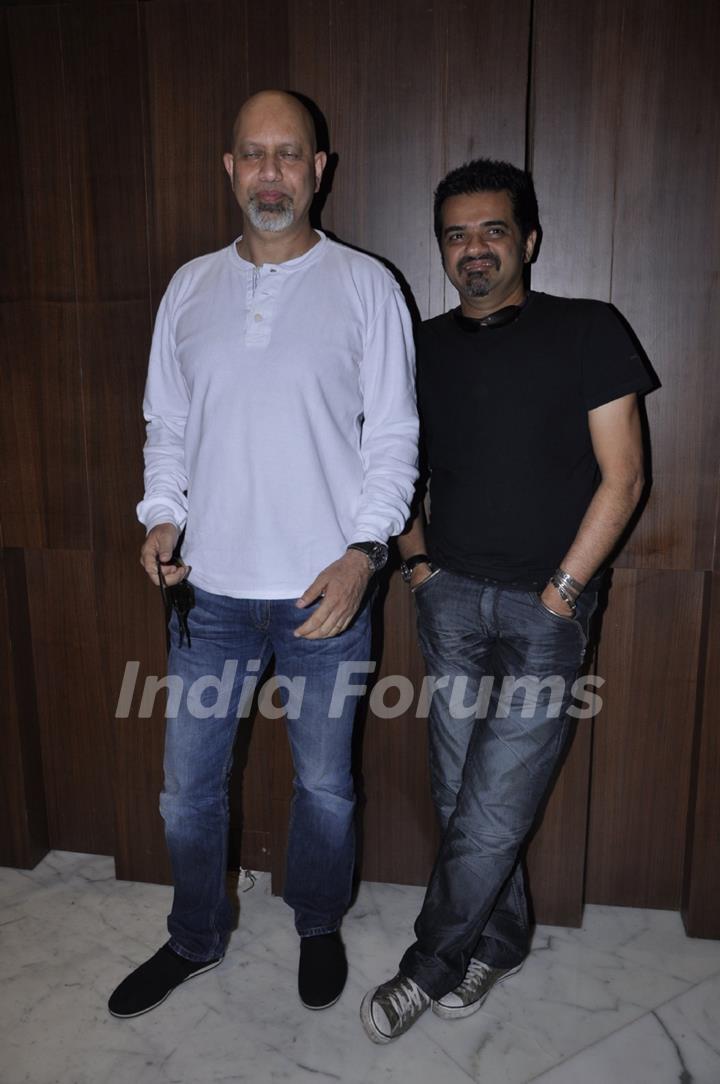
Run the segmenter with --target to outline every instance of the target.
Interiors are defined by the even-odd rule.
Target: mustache
[[[487,252],[471,256],[465,256],[458,262],[457,269],[458,271],[462,271],[468,264],[480,260],[487,260],[492,262],[496,269],[500,269],[500,261],[496,254],[491,252]]]
[[[277,207],[284,203],[288,203],[293,204],[293,200],[291,196],[281,190],[278,190],[282,196],[282,200],[269,202],[264,201],[256,192],[250,196],[249,202],[260,209],[267,209]]]

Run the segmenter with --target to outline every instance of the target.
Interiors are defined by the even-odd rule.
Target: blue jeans
[[[223,955],[234,920],[225,889],[228,836],[228,784],[239,714],[246,717],[252,689],[244,682],[261,676],[274,651],[276,674],[294,683],[282,695],[295,773],[289,832],[284,899],[294,909],[296,927],[301,936],[331,932],[337,928],[350,900],[354,862],[354,791],[351,773],[351,742],[356,699],[345,698],[335,719],[328,716],[339,663],[348,660],[368,661],[370,644],[370,607],[366,603],[348,629],[335,638],[314,641],[292,636],[314,608],[297,609],[293,600],[247,600],[211,594],[195,587],[196,604],[188,616],[191,645],[177,646],[177,624],[174,615],[168,669],[171,682],[165,735],[164,786],[160,800],[175,887],[172,909],[168,919],[171,948],[188,959],[204,961]],[[179,710],[173,718],[173,688],[177,676],[183,684]]]
[[[436,1000],[459,984],[473,956],[492,966],[507,968],[518,965],[528,953],[531,934],[520,853],[566,746],[570,724],[567,712],[572,702],[572,685],[584,660],[589,621],[598,599],[595,591],[581,594],[575,619],[556,616],[546,610],[535,593],[476,580],[443,570],[415,590],[419,634],[428,674],[441,679],[431,701],[429,725],[431,791],[444,835],[415,929],[416,941],[402,957],[400,969]],[[514,686],[512,680],[524,677],[540,680]]]

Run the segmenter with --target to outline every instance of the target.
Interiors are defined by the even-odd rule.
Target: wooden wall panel
[[[385,248],[374,247],[371,226],[384,202],[378,192],[367,194],[367,219],[358,203],[356,184],[345,190],[348,168],[353,177],[376,166],[377,132],[392,134],[393,85],[398,79],[397,63],[363,72],[362,56],[379,56],[370,34],[386,34],[385,22],[366,18],[350,5],[343,5],[331,21],[325,2],[316,2],[298,19],[292,70],[296,80],[327,112],[332,148],[339,153],[339,166],[323,222],[343,238],[396,260],[403,267],[422,267],[428,275],[414,295],[424,316],[443,309],[444,281],[432,231],[432,191],[446,170],[474,155],[498,156],[522,163],[524,155],[530,9],[526,2],[509,3],[489,26],[468,28],[468,4],[456,2],[442,7],[444,26],[432,28],[426,11],[418,31],[432,50],[438,39],[451,45],[431,53],[431,76],[423,83],[424,113],[404,112],[397,160],[391,169],[405,204],[414,211],[414,225],[399,221],[386,230]],[[394,721],[375,719],[370,711],[363,726],[362,877],[424,884],[431,868],[437,844],[437,832],[427,782],[425,724],[410,715]],[[577,922],[581,916],[585,822],[574,811],[580,793],[586,806],[589,740],[587,733],[571,758],[531,850],[530,864],[536,881],[536,908],[542,919]],[[394,576],[385,611],[384,652],[378,678],[393,673],[407,675],[419,686],[423,672],[414,634],[414,615],[410,597]],[[412,237],[424,236],[428,250],[397,256],[408,230]],[[374,126],[356,106],[370,94],[378,103]],[[431,172],[402,151],[411,145],[424,146]],[[341,43],[364,34],[364,44],[349,62]],[[469,94],[466,73],[481,66],[482,78]],[[281,832],[286,806],[280,802],[275,826]],[[572,902],[565,907],[562,900],[570,883],[574,886]],[[320,42],[318,53],[307,49],[308,36]],[[388,840],[386,828],[390,816],[393,822],[392,838]],[[286,772],[290,770],[285,753],[278,753]],[[414,86],[414,95],[421,105],[420,88]],[[387,109],[382,129],[377,118]],[[539,880],[552,855],[553,864]],[[444,111],[438,117],[438,94]],[[414,55],[410,46],[401,55]],[[407,86],[400,72],[400,88]],[[454,295],[445,304],[456,304]]]
[[[4,163],[0,175],[0,236],[4,239],[0,249],[0,300],[25,298],[30,291],[29,276],[30,253],[25,232],[23,185],[24,180],[20,156],[13,82],[12,60],[7,21],[7,12],[3,8],[0,26],[0,130],[2,141]]]
[[[30,627],[23,551],[18,549],[0,550],[0,700],[2,707],[0,720],[0,864],[31,869],[49,849],[44,780],[34,676],[32,665],[32,639]]]
[[[334,2],[328,24],[325,4],[300,5],[296,13],[295,26],[311,17],[318,20],[313,29],[321,44],[319,57],[302,45],[311,36],[306,23],[301,39],[291,38],[291,74],[295,88],[307,91],[327,117],[332,149],[338,156],[332,191],[323,214],[322,225],[343,241],[389,260],[404,275],[422,316],[428,315],[431,296],[439,297],[440,276],[429,269],[432,191],[441,167],[441,122],[444,27],[441,7],[414,0],[402,6],[371,0],[361,7],[347,0]],[[422,57],[422,78],[418,77],[418,60]]]
[[[6,7],[20,166],[23,178],[24,227],[29,265],[27,283],[32,297],[48,300],[74,300],[75,284],[67,118],[65,110],[62,51],[57,7],[33,6]]]
[[[681,7],[671,1],[639,0],[626,8],[621,73],[624,90],[619,123],[612,300],[630,320],[662,382],[662,392],[648,398],[654,484],[650,502],[625,551],[623,562],[642,567],[689,569],[712,567],[718,475],[720,416],[720,374],[717,363],[720,315],[717,303],[718,238],[720,234],[720,209],[716,179],[720,172],[720,112],[707,104],[720,100],[720,69],[716,61],[716,44],[720,37],[720,7],[706,2]]]
[[[310,26],[314,26],[310,13],[314,5],[312,0],[280,0],[271,6],[254,5],[244,0],[245,15],[244,34],[244,69],[247,81],[244,91],[238,96],[228,95],[227,102],[230,107],[229,118],[231,124],[245,96],[267,89],[295,89],[290,85],[289,68],[290,38],[293,25],[292,20],[296,14]],[[237,62],[235,55],[231,54],[227,57],[228,68],[232,72]],[[224,131],[224,149],[230,149],[229,132],[226,124]],[[322,49],[322,43],[313,38],[310,50]],[[229,89],[240,90],[240,84],[234,81]],[[234,206],[234,213],[239,217],[239,210]],[[237,4],[237,0],[229,0],[230,4]]]
[[[290,40],[290,85],[313,98],[327,120],[331,153],[337,156],[331,191],[322,214],[322,227],[338,239],[385,259],[405,273],[414,268],[418,274],[408,285],[422,314],[428,314],[433,280],[428,265],[431,230],[431,193],[441,162],[440,120],[442,103],[440,84],[445,57],[441,11],[413,1],[402,14],[392,6],[377,4],[363,10],[351,3],[314,0],[293,7]],[[393,721],[373,719],[366,706],[360,709],[355,738],[355,772],[358,791],[358,868],[361,878],[416,883],[425,881],[434,857],[437,836],[427,786],[425,724],[411,715]],[[389,673],[409,675],[414,681],[422,676],[405,589],[397,575],[392,578],[386,616],[392,627],[382,630],[383,614],[376,609],[375,624],[380,676]],[[273,888],[282,891],[291,762],[284,740],[276,746],[274,758]],[[422,51],[425,75],[421,83],[414,78],[416,58]],[[382,196],[390,182],[400,195],[390,205]],[[388,816],[393,818],[393,834],[387,834]],[[411,752],[404,758],[396,754],[399,747]],[[435,295],[440,299],[439,279],[436,272]]]
[[[447,17],[446,46],[447,60],[445,130],[446,169],[450,169],[473,158],[481,157],[498,158],[522,166],[525,152],[525,117],[528,88],[531,0],[509,0],[494,12],[492,18],[478,18],[477,6],[467,0],[453,0],[444,6]]]
[[[593,770],[588,847],[587,901],[630,906],[679,908],[681,894],[699,658],[703,586],[702,572],[616,569],[614,574],[608,609],[604,616],[597,671],[607,682],[599,692],[605,704],[594,722]]]
[[[77,347],[77,313],[69,303],[12,302],[0,306],[0,330],[4,344],[6,409],[3,413],[2,433],[3,455],[1,518],[5,546],[46,546],[52,548],[89,548],[90,535],[81,376]]]
[[[565,296],[585,296],[609,301],[613,240],[614,187],[617,116],[622,93],[620,81],[608,75],[616,68],[621,38],[623,0],[601,0],[592,4],[577,4],[569,0],[543,0],[535,5],[527,167],[533,171],[544,234],[537,263],[532,268],[532,285],[536,289]]]
[[[247,94],[247,71],[241,59],[246,56],[245,4],[222,0],[208,0],[202,4],[169,0],[157,0],[140,5],[148,89],[148,147],[150,267],[155,310],[170,277],[182,263],[227,244],[241,230],[221,156],[229,143],[231,124],[237,108]]]
[[[620,42],[620,0],[609,0],[593,5],[576,5],[564,0],[545,0],[534,6],[526,165],[534,173],[543,235],[537,262],[532,269],[532,288],[561,295],[609,298],[611,273],[615,120],[620,88],[604,77]],[[583,910],[587,823],[590,797],[592,720],[579,722],[572,745],[548,802],[541,823],[528,850],[529,883],[537,921],[579,926]]]
[[[170,873],[158,803],[162,780],[162,759],[164,724],[164,694],[157,695],[150,718],[138,716],[144,684],[148,677],[162,677],[166,671],[164,612],[159,590],[149,580],[140,567],[137,553],[100,552],[95,555],[93,590],[97,600],[99,653],[102,660],[102,707],[97,724],[107,736],[111,752],[116,874],[119,878],[170,883]],[[119,708],[127,666],[137,663],[136,676],[130,668],[122,701],[127,706]]]
[[[430,795],[427,759],[427,719],[417,717],[416,706],[424,674],[424,667],[415,632],[415,610],[412,595],[397,572],[391,576],[382,609],[377,609],[377,668],[369,684],[371,688],[387,677],[396,675],[411,682],[415,690],[415,698],[411,709],[396,718],[379,718],[365,705],[361,706],[357,740],[362,740],[363,758],[358,790],[362,814],[362,852],[361,877],[366,880],[416,884],[426,883],[436,856],[439,834]],[[389,689],[384,702],[391,707],[398,699],[398,693]]]
[[[718,99],[718,71],[712,51],[720,16],[709,0],[681,10],[670,0],[604,0],[582,7],[565,0],[513,0],[491,11],[461,0],[441,4],[303,0],[256,11],[244,0],[112,0],[102,5],[72,3],[3,5],[0,56],[6,170],[1,199],[8,236],[0,266],[5,385],[0,500],[3,545],[26,548],[31,626],[22,637],[23,555],[11,549],[14,638],[5,650],[3,679],[13,693],[15,737],[2,752],[18,764],[19,704],[32,704],[25,675],[36,673],[51,845],[108,850],[116,829],[119,874],[151,880],[168,878],[157,800],[161,779],[162,718],[114,720],[119,682],[127,659],[139,659],[143,676],[164,671],[162,615],[157,596],[137,565],[142,388],[152,315],[169,277],[185,260],[228,243],[241,224],[221,163],[234,113],[247,93],[275,84],[306,92],[326,114],[338,165],[322,224],[345,240],[386,257],[404,274],[422,316],[456,303],[437,258],[431,220],[432,191],[445,170],[476,153],[528,161],[534,170],[546,236],[532,282],[539,289],[611,299],[630,319],[664,384],[648,401],[656,482],[646,514],[620,561],[607,616],[599,663],[608,679],[605,708],[595,726],[588,887],[592,899],[669,906],[679,905],[687,821],[684,905],[689,929],[706,932],[717,857],[712,827],[716,736],[713,641],[699,638],[703,569],[717,568],[718,439],[717,310],[711,293],[717,259],[718,118],[704,103]],[[358,731],[364,823],[363,876],[423,881],[435,850],[435,825],[426,785],[424,737],[411,711],[397,721],[368,717]],[[283,723],[257,719],[249,749],[241,727],[233,787],[233,860],[280,871],[284,848],[290,768]],[[591,727],[583,723],[528,856],[538,919],[571,922],[578,918]],[[389,585],[380,676],[400,672],[421,680],[410,601],[395,576]],[[706,679],[691,759],[697,666]],[[716,589],[709,598],[709,637],[716,635]],[[384,831],[390,814],[402,827],[389,846]],[[44,814],[39,803],[31,836],[41,839]]]
[[[150,716],[140,710],[146,680],[166,675],[166,639],[161,594],[141,570],[136,553],[98,552],[94,564],[102,679],[103,707],[96,724],[107,734],[111,748],[116,871],[120,879],[170,883],[171,877],[158,803],[162,782],[165,694],[160,692],[155,698]],[[257,717],[239,723],[231,785],[230,865],[256,869],[270,869],[272,769],[275,742],[286,743],[282,723]]]
[[[148,295],[148,267],[140,60],[137,3],[112,1],[101,5],[75,3],[59,7],[67,114],[72,119],[69,151],[78,299],[146,299]]]
[[[142,403],[151,330],[148,304],[146,300],[79,304],[77,313],[80,353],[83,363],[83,388],[87,434],[88,489],[94,551],[99,555],[113,553],[116,560],[130,561],[134,570],[145,531],[136,518],[135,509],[143,490],[143,470],[142,449],[145,437]]]
[[[706,575],[706,622],[703,646],[705,653],[702,666],[702,699],[698,706],[696,741],[689,799],[688,831],[682,902],[682,913],[687,932],[692,936],[720,938],[720,790],[720,630],[720,574]]]
[[[417,717],[416,706],[424,671],[415,635],[414,607],[411,595],[396,570],[381,589],[373,611],[372,659],[377,666],[371,675],[358,674],[351,680],[372,690],[380,680],[396,675],[411,682],[416,692],[412,707],[394,719],[375,716],[369,706],[368,698],[359,699],[354,738],[353,765],[357,799],[357,878],[364,880],[414,884],[426,884],[436,854],[439,837],[429,790],[426,719]],[[284,733],[279,734],[274,748],[272,785],[273,803],[272,866],[274,893],[283,892],[292,763]],[[384,700],[390,708],[397,700],[397,693],[388,687]]]
[[[97,634],[97,611],[91,554],[70,551],[46,550],[27,552],[27,576],[47,804],[50,847],[112,855],[115,841],[112,819],[109,730],[105,722],[103,687],[103,660]]]
[[[24,356],[23,310],[3,302],[0,306],[0,355],[2,359],[3,389],[3,409],[0,415],[0,520],[3,540],[8,545],[24,545],[43,546],[46,538],[43,483],[41,438],[37,423],[40,416],[40,387]]]
[[[528,92],[531,0],[509,0],[493,10],[492,17],[479,17],[477,5],[466,0],[453,0],[442,7],[446,15],[446,71],[443,88],[444,106],[442,141],[443,161],[431,184],[432,191],[447,171],[473,158],[482,157],[507,160],[523,168],[526,142],[526,104]],[[457,294],[442,272],[438,249],[433,233],[430,244],[432,269],[441,277],[442,304],[431,304],[430,316],[458,305]]]
[[[526,861],[527,881],[535,921],[544,924],[578,927],[582,924],[583,909],[585,900],[585,873],[589,796],[592,722],[584,720],[578,722],[568,753],[545,806],[541,811],[527,851]]]

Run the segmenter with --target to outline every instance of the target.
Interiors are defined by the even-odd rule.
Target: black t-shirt
[[[430,472],[429,554],[439,565],[468,575],[531,586],[544,584],[568,551],[600,478],[590,438],[587,412],[628,393],[648,391],[652,384],[628,332],[610,306],[600,301],[567,299],[532,291],[518,319],[506,326],[467,332],[451,312],[423,323],[418,340],[418,396]]]

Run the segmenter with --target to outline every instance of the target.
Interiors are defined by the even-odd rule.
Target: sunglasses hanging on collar
[[[466,332],[477,332],[484,328],[496,328],[505,326],[516,320],[526,306],[528,298],[526,297],[522,304],[507,306],[496,311],[481,319],[476,319],[463,315],[459,307],[453,311],[453,316],[460,327]]]

